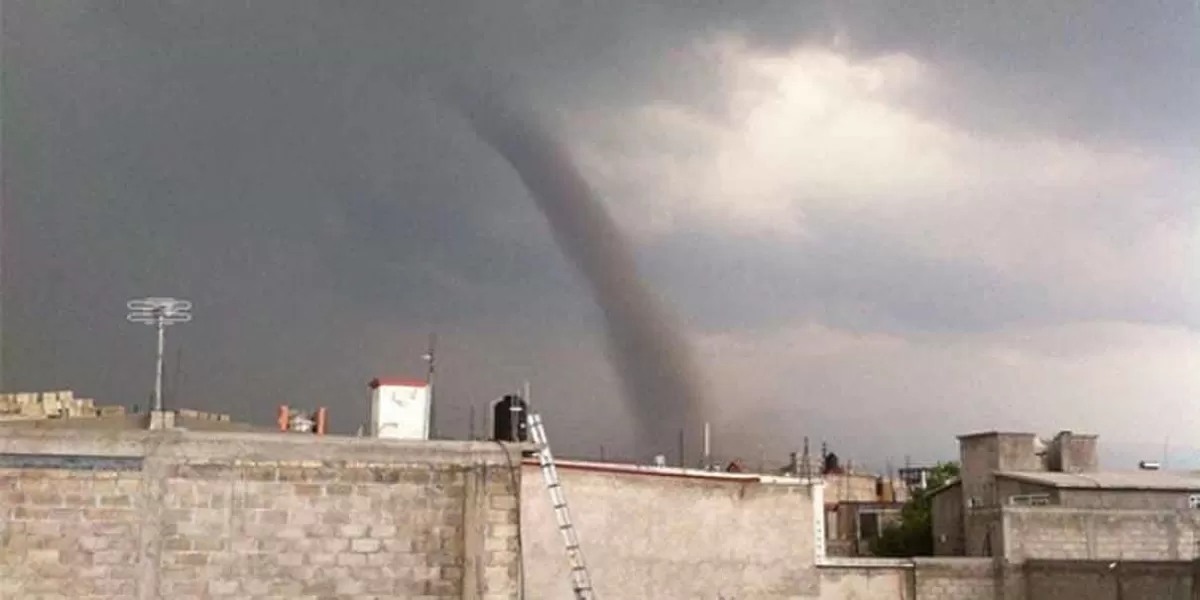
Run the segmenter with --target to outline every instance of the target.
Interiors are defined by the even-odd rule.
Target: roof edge
[[[957,437],[958,440],[964,440],[990,436],[1024,436],[1036,438],[1038,434],[1027,432],[1001,431],[997,430],[990,430],[959,435]]]
[[[961,477],[955,477],[930,491],[927,494],[930,498],[949,490],[954,487],[959,486],[962,482]]]

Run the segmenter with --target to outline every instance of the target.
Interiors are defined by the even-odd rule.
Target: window
[[[1050,504],[1050,498],[1049,494],[1023,494],[1021,495],[1014,495],[1009,497],[1009,504],[1015,506],[1045,506]]]
[[[859,539],[870,539],[880,536],[879,518],[879,514],[874,512],[864,512],[859,514]]]

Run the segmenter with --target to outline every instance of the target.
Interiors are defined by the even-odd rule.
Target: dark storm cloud
[[[1200,23],[1200,8],[1191,0],[1133,3],[1116,0],[1043,2],[1032,0],[999,3],[986,0],[935,0],[914,5],[860,0],[835,3],[834,17],[847,25],[851,45],[862,53],[906,52],[933,63],[950,72],[959,83],[923,106],[975,128],[994,131],[1056,131],[1074,138],[1115,142],[1132,140],[1149,145],[1191,144],[1200,121],[1192,107],[1200,103],[1200,38],[1194,34]]]
[[[8,0],[3,11],[3,222],[5,387],[27,389],[69,386],[107,402],[137,402],[149,388],[149,334],[122,322],[124,299],[135,294],[176,294],[196,301],[197,321],[171,332],[183,346],[188,403],[268,419],[275,402],[330,404],[342,431],[358,424],[363,380],[380,372],[420,370],[420,349],[428,329],[445,332],[450,372],[441,397],[458,404],[443,412],[461,432],[468,401],[481,402],[529,376],[554,399],[545,409],[590,448],[621,428],[593,427],[583,405],[615,404],[618,387],[593,340],[602,330],[586,288],[575,280],[519,182],[426,92],[431,80],[518,73],[539,110],[604,108],[619,111],[651,100],[679,102],[718,116],[727,108],[717,67],[691,50],[698,39],[733,32],[767,52],[848,34],[850,53],[906,52],[950,71],[959,83],[912,103],[942,120],[993,133],[1041,130],[1179,149],[1196,129],[1196,16],[1185,0],[1155,3],[931,3],[898,9],[888,2],[552,2],[358,3],[294,2],[218,3]],[[816,246],[773,247],[699,232],[638,250],[700,331],[780,326],[790,320],[822,318],[852,329],[981,330],[1032,318],[1069,318],[1016,275],[961,262],[934,262],[842,223]],[[603,405],[604,423],[616,419],[612,405]]]

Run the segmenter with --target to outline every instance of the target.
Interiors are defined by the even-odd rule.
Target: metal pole
[[[435,357],[437,336],[436,333],[431,333],[429,337],[429,342],[428,351],[423,357],[428,361],[427,380],[427,387],[429,399],[429,408],[427,416],[428,421],[427,426],[427,437],[431,439],[437,437],[436,424],[435,376]]]
[[[155,411],[160,412],[163,410],[163,397],[162,393],[163,377],[163,363],[165,340],[165,327],[163,315],[160,311],[156,318],[157,340],[156,368],[155,391],[155,396],[154,401]]]
[[[474,404],[469,406],[468,440],[472,441],[476,440],[476,427],[475,423],[476,421],[475,408]]]

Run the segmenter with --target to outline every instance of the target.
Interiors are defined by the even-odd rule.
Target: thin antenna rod
[[[682,469],[687,467],[685,456],[685,430],[681,428],[678,433],[678,445],[679,467]]]
[[[472,403],[469,407],[468,440],[472,441],[476,440],[476,416],[474,403]]]
[[[435,365],[436,357],[436,351],[437,333],[429,333],[429,339],[428,350],[422,357],[427,363],[427,377],[426,381],[429,398],[428,429],[428,438],[435,439],[438,437],[436,417],[435,379],[436,369]]]
[[[182,348],[177,348],[175,360],[175,365],[174,373],[171,380],[171,391],[169,395],[171,402],[175,409],[180,409],[182,405],[179,400],[180,395],[179,391],[181,387],[182,369]]]

